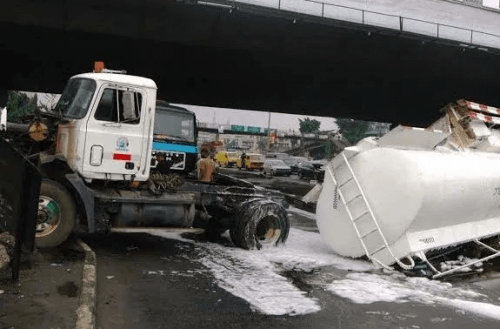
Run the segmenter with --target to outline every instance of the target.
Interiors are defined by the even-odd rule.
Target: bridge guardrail
[[[463,43],[468,46],[475,45],[490,47],[500,49],[500,35],[458,27],[446,24],[437,23],[401,16],[382,13],[349,7],[340,5],[330,4],[312,0],[303,0],[303,1],[322,5],[322,16],[326,18],[337,19],[364,25],[387,28],[412,33],[420,34],[441,39],[457,41]]]
[[[285,11],[292,12],[348,22],[369,26],[386,28],[403,32],[417,34],[443,40],[448,40],[458,42],[463,46],[485,50],[492,48],[500,49],[500,35],[444,24],[427,21],[408,17],[382,13],[363,9],[354,8],[346,6],[321,2],[316,0],[296,0],[292,2],[288,1],[274,0],[238,0],[237,2],[272,8]]]

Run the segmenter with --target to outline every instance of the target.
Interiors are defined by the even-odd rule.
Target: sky
[[[268,128],[269,112],[264,112],[210,107],[182,104],[174,104],[186,108],[196,113],[197,119],[202,122],[207,122],[211,123],[215,122],[224,125],[228,122],[233,125],[237,125],[252,126],[266,128]],[[292,129],[299,132],[299,118],[303,119],[307,117],[321,121],[320,130],[324,131],[338,129],[334,122],[334,118],[329,117],[307,116],[271,112],[271,128],[282,130]]]

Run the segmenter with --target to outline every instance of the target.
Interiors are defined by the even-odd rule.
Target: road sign
[[[260,133],[260,129],[261,129],[260,127],[256,127],[248,126],[247,128],[247,132],[252,133]]]
[[[245,128],[245,126],[239,125],[231,125],[231,131],[242,132],[244,132]]]

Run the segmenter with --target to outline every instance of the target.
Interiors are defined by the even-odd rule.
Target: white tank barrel
[[[445,247],[500,233],[500,155],[493,153],[471,152],[451,152],[447,153],[427,150],[409,150],[381,147],[376,147],[354,155],[348,161],[366,199],[361,196],[354,179],[348,180],[353,176],[348,167],[336,158],[329,165],[317,207],[317,222],[321,235],[334,251],[341,255],[355,257],[372,253],[377,256],[376,249],[384,243],[382,235],[396,258],[404,257],[420,251]],[[387,264],[395,263],[387,251],[384,256],[379,251],[378,256]],[[374,216],[362,213],[367,212],[367,205]],[[344,194],[344,203],[340,198],[340,194]],[[363,249],[362,240],[368,250]],[[351,212],[351,220],[347,210]],[[380,230],[375,226],[377,222]]]
[[[430,250],[438,250],[472,241],[494,253],[477,261],[488,260],[500,256],[500,251],[486,245],[478,240],[500,234],[500,130],[496,128],[500,125],[500,109],[464,100],[446,105],[441,111],[446,114],[426,129],[399,126],[379,138],[366,138],[353,147],[346,148],[328,164],[322,190],[317,203],[316,217],[321,236],[339,255],[355,257],[366,255],[375,265],[387,268],[395,263],[405,270],[412,270],[415,265],[414,256],[424,261],[438,278],[462,268],[446,269],[442,273],[426,259],[425,253]]]

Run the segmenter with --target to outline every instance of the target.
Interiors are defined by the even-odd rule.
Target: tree
[[[387,133],[390,129],[390,123],[378,122],[369,122],[369,127],[370,133],[374,136],[381,136]]]
[[[366,136],[365,134],[370,126],[370,122],[351,119],[338,118],[340,119],[336,119],[336,124],[338,125],[340,132],[351,144],[355,144]]]
[[[7,108],[8,112],[7,119],[9,121],[14,121],[18,118],[22,117],[24,115],[34,113],[37,108],[38,99],[36,93],[31,99],[25,94],[20,92],[14,91],[9,91],[7,104]]]
[[[325,148],[325,158],[328,159],[332,159],[334,155],[334,145],[332,141],[328,141],[324,144]]]
[[[308,118],[307,117],[303,120],[299,118],[299,120],[300,130],[301,134],[314,133],[318,132],[321,122],[317,120]]]

